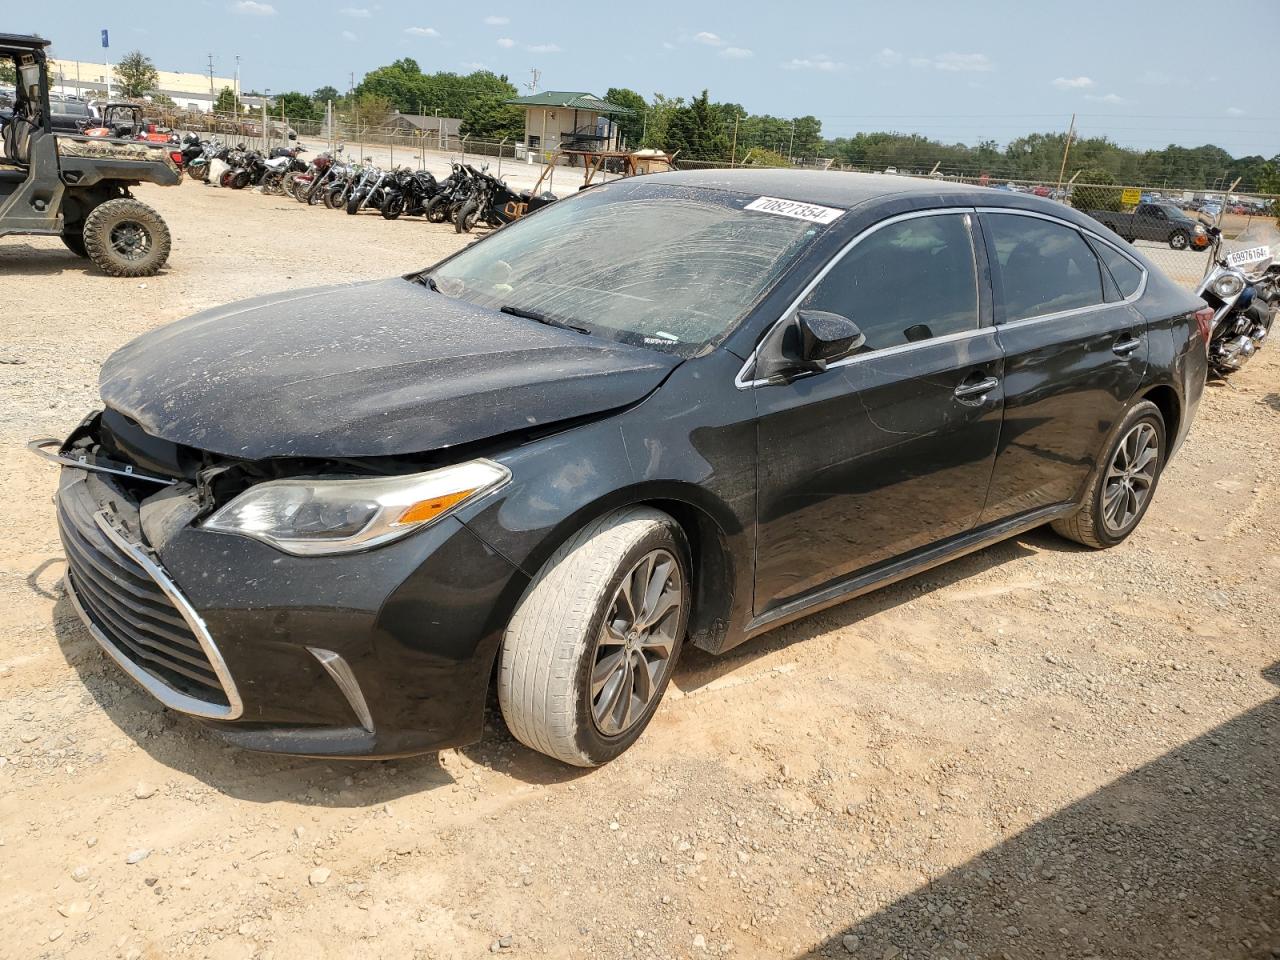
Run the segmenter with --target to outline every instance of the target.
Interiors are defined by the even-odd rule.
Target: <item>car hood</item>
[[[426,452],[620,408],[646,397],[680,361],[677,357],[541,324],[436,294],[419,283],[399,279],[335,286],[257,298],[198,314],[144,335],[113,354],[102,368],[100,387],[104,403],[135,421],[150,436],[236,458],[383,456]]]

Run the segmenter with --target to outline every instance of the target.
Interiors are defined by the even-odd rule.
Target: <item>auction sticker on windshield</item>
[[[843,214],[843,210],[803,202],[771,197],[760,197],[745,206],[745,210],[761,212],[822,224],[830,224]]]
[[[1271,250],[1269,246],[1263,245],[1232,252],[1226,258],[1228,265],[1235,267],[1271,258]]]

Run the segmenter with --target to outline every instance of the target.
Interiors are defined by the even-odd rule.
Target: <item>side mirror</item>
[[[856,323],[844,316],[826,311],[802,310],[797,312],[794,321],[780,325],[772,336],[761,345],[756,366],[755,378],[759,380],[785,379],[798,373],[824,371],[829,363],[846,357],[865,345],[866,338]]]
[[[828,362],[843,358],[865,345],[866,338],[855,322],[841,315],[824,311],[802,310],[797,312],[796,323],[799,334],[800,359],[814,369],[823,370]]]

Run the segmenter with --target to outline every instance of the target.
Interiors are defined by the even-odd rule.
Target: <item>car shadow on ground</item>
[[[1224,960],[1280,957],[1280,696],[1269,700],[1110,783],[820,943],[800,957],[902,958],[1071,958]],[[1280,687],[1279,661],[1262,674]]]
[[[1270,393],[1263,398],[1261,402],[1276,412],[1280,412],[1280,393]]]

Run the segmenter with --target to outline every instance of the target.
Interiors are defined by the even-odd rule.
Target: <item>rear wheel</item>
[[[132,198],[119,198],[102,203],[89,214],[84,223],[83,235],[87,256],[104,272],[114,276],[137,277],[153,275],[164,265],[170,252],[171,240],[167,225],[154,209]]]
[[[469,232],[474,228],[479,216],[479,206],[477,201],[472,200],[463,205],[456,214],[455,227],[456,232]]]
[[[636,507],[618,511],[588,525],[557,550],[527,589],[505,631],[499,663],[498,690],[502,713],[513,735],[529,747],[575,766],[594,766],[613,760],[639,738],[658,706],[679,655],[688,620],[691,595],[687,544],[680,529],[669,516],[651,508]]]
[[[1073,516],[1052,522],[1053,529],[1068,539],[1099,549],[1118,545],[1133,532],[1149,507],[1162,471],[1166,455],[1166,437],[1163,417],[1156,405],[1144,400],[1134,405],[1123,419],[1094,474],[1080,510]]]

